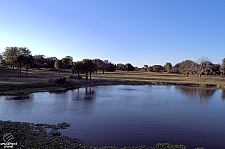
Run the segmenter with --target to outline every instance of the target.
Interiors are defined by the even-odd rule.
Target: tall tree
[[[92,60],[95,65],[96,66],[94,71],[97,73],[98,70],[102,70],[103,65],[103,61],[99,59],[94,59]]]
[[[167,62],[164,66],[165,71],[167,72],[171,72],[172,66],[173,65],[169,62]]]
[[[190,60],[186,60],[182,62],[181,61],[179,68],[179,72],[187,76],[188,78],[189,74],[193,71],[193,68],[194,62]]]
[[[59,74],[59,78],[60,76],[60,70],[64,68],[63,65],[62,60],[56,60],[54,65],[57,70],[58,68]]]
[[[148,65],[144,65],[143,69],[144,71],[148,71]]]
[[[19,51],[18,47],[6,47],[5,50],[2,55],[5,61],[5,64],[10,66],[12,66],[10,67],[14,69],[14,68],[16,64],[16,60],[18,55],[20,55],[20,51]]]
[[[104,60],[102,64],[102,67],[103,75],[108,66],[109,61],[108,60]]]
[[[134,68],[130,63],[126,63],[125,65],[125,69],[128,73],[128,71],[133,71],[134,69]]]
[[[4,60],[1,54],[0,55],[0,65],[2,66],[4,62]]]
[[[67,58],[62,58],[62,62],[64,70],[64,72],[67,67],[68,65],[69,67],[69,59]]]
[[[26,56],[31,55],[31,51],[26,47],[20,47],[18,48],[20,53],[20,54]]]
[[[222,73],[220,71],[221,65],[219,64],[213,64],[212,66],[212,70],[213,74],[214,74],[218,75]]]
[[[31,55],[27,55],[26,57],[25,55],[24,62],[24,63],[26,67],[26,78],[28,74],[28,70],[32,65],[33,67],[34,61],[34,57]]]
[[[224,76],[225,73],[225,58],[222,59],[221,71]]]
[[[55,57],[47,57],[45,60],[46,65],[47,63],[47,68],[50,68],[52,70],[54,67],[55,61],[58,59]]]
[[[124,70],[124,64],[120,63],[116,65],[116,69],[119,70]]]
[[[152,72],[153,71],[153,67],[151,66],[150,65],[147,69],[148,72]]]
[[[114,72],[116,69],[116,64],[114,64],[110,62],[109,62],[107,66],[107,69],[105,69],[109,72]]]
[[[76,63],[75,61],[74,68],[77,72],[78,78],[80,74],[80,71],[83,71],[84,67],[83,66],[83,62],[81,61],[77,61]]]
[[[63,58],[62,57],[62,61],[64,68],[64,72],[65,70],[68,66],[72,66],[73,62],[73,58],[71,56],[67,56]]]
[[[171,70],[172,73],[176,73],[180,74],[179,67],[180,67],[180,63],[178,63],[174,65]]]
[[[94,68],[94,64],[92,60],[88,59],[83,59],[82,63],[83,61],[83,68],[86,75],[86,81],[88,78],[88,74],[90,71],[90,80],[91,78],[91,73],[92,73]]]
[[[162,72],[164,69],[165,68],[161,65],[153,65],[152,68],[153,72]]]
[[[201,57],[203,58],[199,58],[198,63],[199,61],[199,73],[198,73],[201,78],[202,73],[203,74],[207,74],[206,75],[213,73],[212,72],[213,63],[206,57]]]
[[[38,68],[38,70],[43,67],[44,67],[45,59],[45,55],[35,55],[33,56],[34,58],[34,66],[32,67],[37,68]]]
[[[19,73],[19,77],[21,77],[21,69],[24,64],[25,60],[25,56],[23,55],[19,55],[16,57],[16,61],[14,62],[18,63]]]
[[[26,47],[20,47],[18,48],[19,50],[20,55],[23,55],[19,57],[23,57],[23,64],[26,68],[26,78],[28,74],[28,68],[29,70],[30,66],[32,66],[34,62],[34,59],[32,55],[31,56],[31,51]],[[20,69],[21,71],[21,68]]]

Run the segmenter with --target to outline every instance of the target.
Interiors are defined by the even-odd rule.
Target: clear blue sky
[[[31,50],[33,55],[42,54],[48,57],[54,56],[61,59],[65,56],[70,55],[77,61],[86,58],[94,59],[95,58],[106,59],[114,63],[125,63],[129,62],[135,66],[141,67],[145,64],[151,65],[158,64],[164,65],[167,62],[171,62],[173,65],[184,60],[188,59],[196,61],[201,57],[207,57],[214,63],[221,63],[223,58],[225,58],[225,0],[127,0],[0,0],[0,53],[3,52],[5,47],[18,46],[27,47]]]

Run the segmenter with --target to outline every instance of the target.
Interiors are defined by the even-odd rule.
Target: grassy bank
[[[60,79],[59,75],[57,71],[52,71],[48,69],[35,70],[31,70],[28,75],[28,77],[25,77],[25,72],[22,72],[22,77],[18,77],[18,71],[16,70],[4,69],[0,69],[0,95],[8,95],[23,94],[27,94],[35,92],[43,92],[47,91],[51,92],[60,91],[64,91],[69,89],[73,89],[82,87],[102,85],[113,85],[117,84],[134,85],[140,85],[144,84],[155,85],[178,85],[195,86],[210,87],[225,88],[225,76],[204,76],[200,77],[192,76],[187,77],[183,75],[163,73],[136,72],[129,72],[121,71],[111,72],[107,72],[104,74],[100,72],[92,74],[92,80],[88,80],[82,79],[81,80],[68,78],[71,74],[70,70],[62,71],[60,76],[66,77],[68,83],[64,83],[60,84],[59,83],[47,82],[51,79]],[[83,78],[85,78],[84,74],[81,74]]]
[[[9,134],[13,136],[13,139],[9,142],[17,144],[12,147],[17,148],[44,148],[48,149],[52,148],[59,149],[98,149],[98,147],[91,146],[87,146],[84,141],[81,140],[76,138],[71,138],[67,136],[65,136],[60,133],[60,129],[67,129],[71,125],[65,122],[56,125],[48,124],[38,124],[23,122],[22,122],[0,121],[0,138],[3,138],[4,133],[5,134]],[[185,149],[187,148],[183,145],[173,145],[166,143],[162,144],[160,143],[153,147],[142,146],[126,147],[121,148],[123,149]],[[99,148],[100,149],[117,149],[117,147],[113,146],[104,146]],[[195,148],[198,149],[204,149],[202,148]],[[2,147],[5,145],[1,145],[0,147]]]

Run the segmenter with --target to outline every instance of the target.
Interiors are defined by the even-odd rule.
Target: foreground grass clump
[[[113,146],[104,146],[100,148],[91,146],[87,146],[84,141],[81,140],[76,138],[71,138],[67,136],[62,135],[58,130],[63,129],[65,129],[71,125],[65,122],[56,125],[44,124],[38,124],[23,122],[22,122],[0,121],[0,138],[3,138],[4,133],[10,133],[12,134],[14,138],[11,142],[14,142],[18,144],[13,148],[32,148],[37,149],[35,148],[56,149],[118,149],[117,147]],[[160,143],[153,147],[142,146],[124,147],[120,149],[186,149],[186,147],[182,145],[173,145],[166,143],[162,144]],[[195,148],[198,149],[204,149],[202,148]]]
[[[10,133],[12,134],[14,138],[12,142],[17,142],[16,146],[13,147],[18,148],[72,148],[86,148],[86,146],[84,142],[83,141],[76,138],[70,138],[61,134],[58,130],[61,129],[65,129],[70,126],[69,124],[64,122],[57,125],[41,124],[28,123],[22,122],[24,123],[18,122],[4,121],[0,121],[0,138],[3,138],[4,133]]]

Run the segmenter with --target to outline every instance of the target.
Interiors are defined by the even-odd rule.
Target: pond
[[[225,131],[224,127],[225,121],[225,90],[205,88],[178,86],[162,86],[140,85],[114,85],[110,86],[102,86],[82,88],[59,93],[54,93],[44,92],[31,94],[22,100],[16,100],[9,96],[0,96],[0,119],[25,122],[57,124],[63,122],[71,123],[71,127],[61,132],[66,135],[84,140],[86,144],[99,147],[108,145],[120,147],[141,145],[154,146],[158,143],[182,144],[189,148],[204,147],[207,149],[221,148],[225,148]]]

